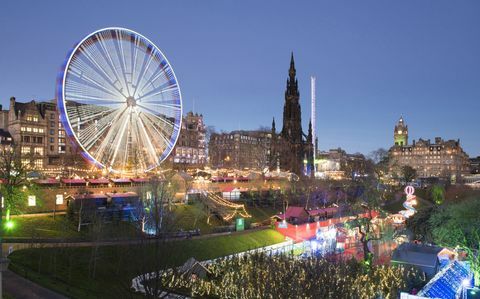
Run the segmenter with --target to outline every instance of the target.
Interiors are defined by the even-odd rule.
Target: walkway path
[[[39,298],[54,299],[62,299],[67,298],[50,290],[40,286],[37,284],[20,276],[9,270],[3,272],[3,279],[4,291],[16,299],[35,299]]]

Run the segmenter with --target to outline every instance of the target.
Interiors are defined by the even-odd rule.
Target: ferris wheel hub
[[[128,97],[126,102],[128,107],[135,107],[136,105],[136,100],[135,98],[130,96],[131,97]]]

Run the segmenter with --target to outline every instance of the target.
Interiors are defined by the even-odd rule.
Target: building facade
[[[242,169],[246,168],[262,170],[269,166],[270,149],[272,136],[270,132],[258,130],[256,131],[233,131],[229,133],[215,133],[211,135],[209,143],[209,157],[211,168],[229,168]]]
[[[293,54],[292,52],[289,73],[289,77],[287,80],[284,105],[283,118],[283,127],[279,134],[276,133],[275,120],[272,123],[272,134],[270,165],[270,169],[274,170],[278,169],[283,170],[290,171],[300,176],[304,175],[313,176],[313,149],[312,130],[311,121],[309,124],[308,135],[304,134],[302,129],[301,118],[300,93],[299,93]]]
[[[203,116],[189,111],[186,116],[183,117],[179,138],[171,154],[169,159],[175,168],[187,168],[198,167],[200,168],[205,166],[207,162],[206,145],[206,127],[203,120]]]
[[[22,162],[27,163],[32,165],[34,169],[48,173],[62,173],[67,166],[73,169],[85,168],[86,165],[75,148],[71,146],[70,140],[68,140],[59,118],[59,114],[54,100],[47,102],[37,102],[33,100],[25,103],[17,102],[13,96],[10,100],[9,110],[3,110],[0,112],[2,129],[10,134],[16,150],[21,151],[22,157]]]
[[[346,179],[353,179],[367,174],[369,172],[367,159],[361,153],[351,154],[340,148],[335,149],[331,149],[328,151],[323,151],[317,152],[315,163],[315,168],[316,170],[315,177],[323,179],[333,179],[337,180]]]
[[[419,178],[435,177],[448,179],[457,181],[461,179],[462,175],[468,174],[470,168],[468,155],[463,151],[459,140],[444,140],[437,136],[434,141],[420,139],[417,141],[413,140],[412,144],[408,144],[408,128],[404,122],[403,118],[400,119],[395,127],[394,136],[394,145],[389,149],[390,163],[390,172],[400,175],[402,166],[409,166],[415,169]]]
[[[469,162],[470,164],[470,173],[473,174],[480,174],[480,156],[478,156],[474,158],[470,158]]]

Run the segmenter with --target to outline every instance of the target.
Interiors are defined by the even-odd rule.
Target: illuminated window
[[[31,115],[27,115],[27,119],[26,117],[27,121],[32,121],[33,117]]]
[[[24,132],[26,131],[26,127],[21,127],[21,131]]]
[[[43,159],[36,159],[34,162],[34,164],[35,168],[39,169],[43,168]]]
[[[39,128],[38,132],[39,130],[39,133],[44,133],[44,129],[43,128]]]
[[[21,149],[21,154],[29,154],[31,151],[30,147],[26,147],[22,146]]]
[[[28,159],[21,159],[21,162],[23,166],[30,165],[31,163],[32,162]]]
[[[34,133],[38,133],[39,132],[38,128],[34,127],[33,130]]]
[[[33,116],[33,122],[38,122],[38,117],[37,116]]]
[[[39,155],[43,155],[44,153],[44,149],[41,147],[35,147],[34,152],[35,154]]]
[[[31,127],[27,127],[26,130],[27,132],[31,132],[32,130],[32,128]]]

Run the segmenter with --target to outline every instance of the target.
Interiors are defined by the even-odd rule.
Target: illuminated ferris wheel
[[[131,30],[123,28],[106,28],[91,33],[78,43],[68,56],[58,80],[58,103],[61,120],[67,134],[80,146],[83,155],[97,166],[116,172],[145,172],[153,169],[168,157],[176,142],[180,131],[182,116],[182,102],[180,89],[174,71],[163,53],[147,38]]]

